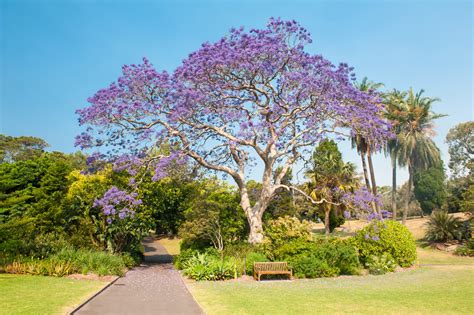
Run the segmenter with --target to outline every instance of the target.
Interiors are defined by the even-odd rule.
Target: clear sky
[[[117,78],[123,64],[139,63],[143,56],[149,58],[158,70],[165,69],[171,71],[190,53],[198,48],[203,41],[216,41],[233,26],[263,27],[271,16],[297,20],[312,33],[313,41],[308,51],[322,54],[334,63],[347,62],[354,67],[359,79],[367,75],[372,80],[384,83],[387,88],[407,89],[411,86],[417,90],[423,88],[428,96],[436,96],[443,100],[434,106],[434,111],[450,115],[438,121],[435,141],[442,150],[443,158],[448,159],[447,148],[444,141],[447,131],[457,123],[474,119],[473,92],[473,1],[208,1],[91,1],[45,1],[0,0],[0,133],[17,136],[30,135],[43,138],[51,144],[51,150],[74,152],[74,136],[80,132],[74,110],[87,105],[86,99],[99,89],[105,87]],[[375,161],[378,184],[389,185],[391,181],[390,161],[380,156]],[[358,156],[345,144],[341,144],[344,158],[360,164]],[[400,180],[406,180],[406,173],[401,171]]]

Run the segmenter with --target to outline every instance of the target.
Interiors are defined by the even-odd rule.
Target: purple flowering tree
[[[331,137],[349,137],[355,134],[361,135],[375,145],[380,145],[390,136],[388,125],[382,118],[373,96],[354,88],[353,81],[355,77],[351,67],[343,63],[336,67],[321,56],[305,52],[305,46],[311,42],[310,34],[295,21],[284,21],[272,18],[265,29],[231,29],[230,33],[215,43],[204,43],[200,49],[190,54],[173,73],[158,72],[146,58],[141,65],[123,66],[123,73],[118,80],[88,99],[90,105],[78,111],[80,124],[89,126],[75,141],[82,148],[101,147],[122,166],[132,170],[139,166],[153,169],[155,181],[165,176],[171,162],[189,158],[202,167],[231,176],[239,188],[241,198],[240,203],[250,226],[249,243],[262,242],[262,215],[278,189],[299,190],[295,187],[282,183],[282,179],[298,160],[306,157],[319,141]],[[245,183],[257,160],[263,165],[262,188],[255,204],[251,204]],[[172,149],[169,154],[160,154],[158,148],[166,142]],[[279,166],[282,171],[274,172]]]

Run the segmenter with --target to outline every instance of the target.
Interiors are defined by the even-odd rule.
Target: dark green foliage
[[[156,228],[156,234],[166,234],[177,235],[179,227],[184,220],[184,211],[189,208],[197,194],[198,188],[197,183],[190,181],[186,177],[182,178],[175,177],[171,178],[166,178],[156,182],[151,180],[149,175],[144,182],[140,185],[139,194],[139,198],[144,201],[144,205],[152,215]]]
[[[193,248],[197,249],[212,246],[221,252],[228,245],[243,240],[247,234],[248,228],[244,213],[239,204],[239,198],[237,194],[225,185],[216,181],[209,180],[202,182],[199,188],[200,193],[186,211],[185,214],[186,221],[181,225],[179,234],[182,239],[181,248]]]
[[[425,237],[428,241],[437,242],[444,242],[452,240],[462,240],[463,236],[463,224],[460,218],[451,215],[444,211],[434,211],[427,223],[427,229]]]
[[[356,249],[350,244],[344,241],[338,240],[327,240],[311,241],[300,238],[289,241],[278,248],[273,253],[275,260],[288,261],[293,268],[294,272],[297,277],[307,277],[307,278],[336,276],[342,274],[357,274],[360,265]]]
[[[426,170],[416,170],[414,176],[414,194],[424,213],[430,214],[435,209],[441,209],[445,205],[447,198],[447,193],[445,183],[446,176],[442,162],[438,166],[430,168]]]
[[[417,255],[416,252],[416,244],[412,234],[405,226],[398,222],[389,220],[381,222],[379,221],[374,221],[356,233],[355,237],[351,240],[358,249],[361,262],[365,264],[370,256],[379,256],[386,254],[391,256],[400,267],[407,267],[411,266],[415,263]]]
[[[338,270],[334,267],[329,265],[327,261],[321,259],[313,255],[308,256],[300,256],[292,257],[290,261],[290,265],[292,266],[295,277],[302,278],[334,277],[338,275]]]
[[[459,256],[465,256],[474,257],[474,238],[471,238],[463,245],[457,248],[454,253],[455,254]]]

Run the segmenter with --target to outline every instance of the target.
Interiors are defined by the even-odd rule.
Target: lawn
[[[409,313],[426,314],[472,314],[474,307],[474,258],[457,256],[429,248],[417,247],[419,268],[380,276],[358,276],[289,281],[268,281],[260,283],[252,281],[200,282],[187,281],[189,289],[199,303],[208,314],[310,314],[320,313],[397,314]],[[407,220],[407,226],[419,242],[423,237],[427,218]],[[351,233],[367,224],[360,221],[352,221],[344,226]]]
[[[60,278],[40,276],[0,274],[0,314],[65,314],[79,304],[106,285],[104,281],[77,280],[66,278]]]
[[[193,295],[208,314],[305,314],[326,313],[401,314],[405,313],[434,314],[452,314],[471,313],[474,309],[474,287],[473,283],[474,275],[474,266],[458,266],[450,268],[427,267],[379,276],[359,276],[290,281],[238,282],[231,281],[221,282],[191,282],[188,286]]]

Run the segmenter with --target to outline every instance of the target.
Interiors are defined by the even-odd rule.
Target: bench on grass
[[[281,274],[285,275],[285,274],[289,275],[290,280],[292,277],[292,271],[290,267],[289,269],[287,262],[255,262],[254,265],[253,271],[253,275],[254,279],[260,281],[261,274],[262,275],[272,275]]]

